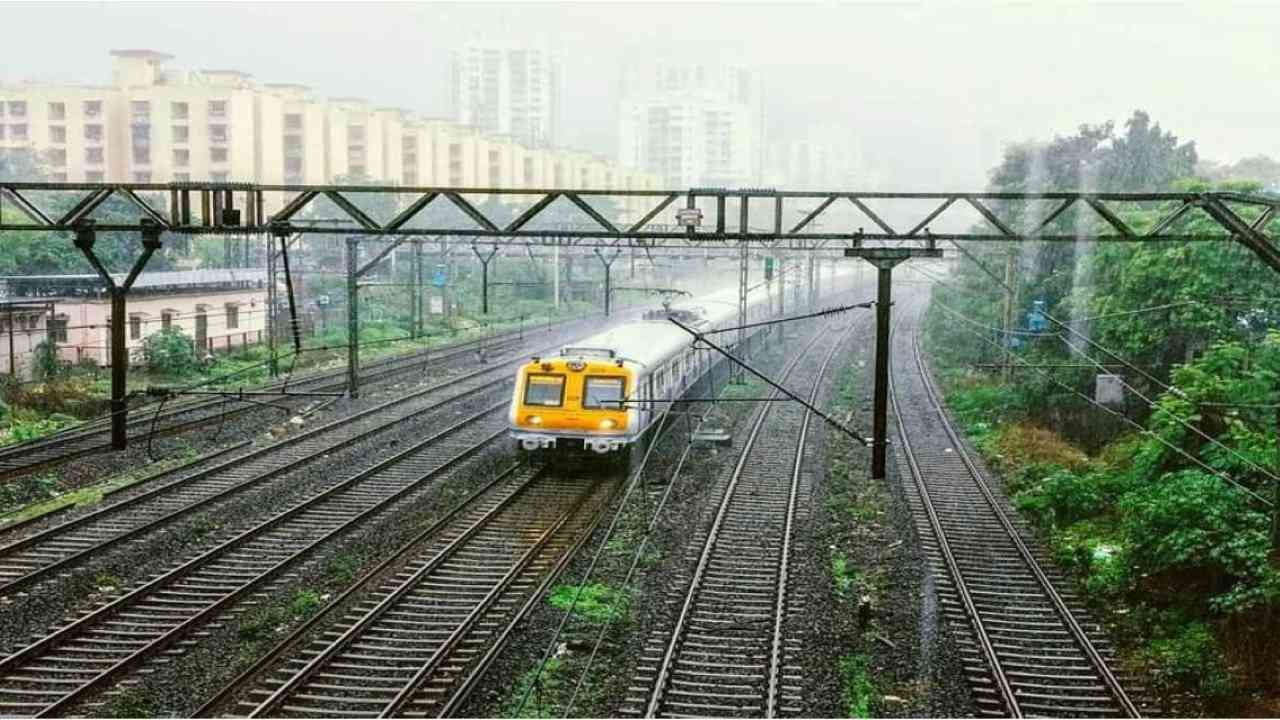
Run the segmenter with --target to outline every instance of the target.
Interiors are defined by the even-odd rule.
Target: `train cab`
[[[633,417],[636,411],[625,402],[635,388],[635,374],[627,361],[608,350],[568,347],[558,357],[534,358],[519,369],[509,418],[513,436],[524,450],[581,448],[602,454],[624,449],[635,423]]]

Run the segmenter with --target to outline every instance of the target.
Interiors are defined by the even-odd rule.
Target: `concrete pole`
[[[557,311],[560,309],[561,298],[560,287],[560,247],[557,241],[553,246],[553,292],[554,306]]]
[[[413,298],[411,314],[412,332],[412,337],[416,339],[422,332],[423,326],[422,267],[422,251],[421,242],[414,240],[414,248],[412,269],[413,275]]]

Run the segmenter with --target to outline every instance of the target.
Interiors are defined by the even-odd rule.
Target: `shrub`
[[[143,341],[143,354],[147,367],[152,371],[172,376],[181,376],[196,372],[200,366],[192,341],[179,327],[166,328],[147,336]]]
[[[1159,668],[1160,680],[1186,687],[1196,688],[1204,699],[1212,701],[1225,699],[1233,694],[1235,688],[1226,660],[1210,628],[1202,622],[1182,622],[1177,618],[1167,618],[1161,623],[1165,628],[1173,627],[1172,634],[1152,641],[1144,652],[1149,661],[1153,661]]]
[[[66,367],[61,361],[56,343],[47,338],[36,345],[33,351],[33,377],[38,380],[49,381],[57,378],[65,374]]]

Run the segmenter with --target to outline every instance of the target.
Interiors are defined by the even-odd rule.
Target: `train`
[[[735,327],[738,321],[738,289],[733,289],[675,303],[664,303],[661,309],[646,311],[639,320],[624,323],[564,347],[556,355],[535,357],[518,368],[509,415],[509,431],[518,448],[527,452],[560,456],[579,453],[628,460],[632,448],[642,441],[672,401],[678,398],[720,359],[712,349],[695,346],[694,337],[668,320],[674,319],[700,332]],[[770,303],[767,290],[761,287],[748,293],[748,319],[753,321],[769,314]],[[737,333],[726,333],[715,340],[717,344],[734,352]]]

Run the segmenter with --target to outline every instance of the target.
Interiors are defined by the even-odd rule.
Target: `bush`
[[[33,377],[38,380],[47,381],[55,379],[65,374],[66,367],[61,361],[56,343],[46,338],[33,349]]]
[[[1226,699],[1234,693],[1234,683],[1228,669],[1226,660],[1210,628],[1202,622],[1183,622],[1176,617],[1163,619],[1161,626],[1174,628],[1171,635],[1152,641],[1143,654],[1160,668],[1159,673],[1161,682],[1176,684],[1183,687],[1195,688],[1204,699],[1212,701]]]
[[[600,583],[592,583],[581,587],[574,585],[561,585],[556,587],[548,598],[548,602],[558,609],[565,610],[572,607],[574,615],[591,623],[604,624],[618,620],[626,616],[630,602],[629,594],[623,589],[616,589]]]
[[[192,340],[180,328],[172,327],[151,334],[143,340],[143,353],[145,362],[150,371],[172,376],[186,375],[196,372],[199,368],[199,363]]]

